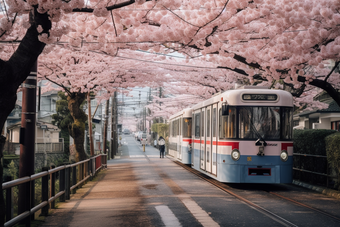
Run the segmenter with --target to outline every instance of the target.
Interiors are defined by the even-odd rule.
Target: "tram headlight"
[[[231,156],[234,161],[236,161],[240,159],[240,153],[238,149],[233,149],[231,153]]]
[[[282,150],[280,156],[281,160],[283,161],[287,161],[288,159],[288,154],[286,150]]]

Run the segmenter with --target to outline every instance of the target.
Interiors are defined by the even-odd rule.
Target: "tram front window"
[[[237,127],[236,122],[236,107],[230,107],[229,110],[229,114],[225,116],[222,116],[221,109],[219,110],[220,122],[219,120],[220,137],[221,139],[226,138],[236,138],[237,135],[236,130]]]
[[[184,118],[183,121],[183,138],[191,138],[192,126],[192,119],[190,118]]]
[[[280,107],[241,107],[239,110],[239,138],[250,139],[256,139],[260,138],[274,140],[279,140],[281,137],[280,133],[281,131],[281,111]],[[291,124],[285,121],[290,121],[288,117],[284,117],[283,120],[284,121],[282,125],[286,127],[285,131],[290,131],[290,127],[286,128]],[[283,115],[291,115],[286,112],[286,107],[282,112],[286,113]],[[290,135],[286,135],[283,139],[290,139]],[[289,108],[288,112],[291,110]]]
[[[219,115],[220,119],[219,123],[220,137],[222,139],[235,138],[256,140],[260,138],[264,140],[269,140],[292,139],[292,130],[293,112],[293,108],[289,107],[235,107],[229,106],[229,115],[222,116],[220,108]],[[238,132],[236,134],[236,128],[238,128]]]

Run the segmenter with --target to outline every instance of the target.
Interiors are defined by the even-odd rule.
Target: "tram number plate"
[[[247,157],[247,161],[252,161],[252,157]]]

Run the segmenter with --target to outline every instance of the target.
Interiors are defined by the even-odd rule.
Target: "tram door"
[[[211,162],[212,166],[212,174],[216,175],[217,173],[217,146],[218,124],[218,120],[217,116],[218,110],[217,104],[214,104],[212,107],[211,127],[211,138],[212,160]]]
[[[203,171],[204,170],[206,169],[205,160],[206,160],[205,153],[206,142],[205,129],[205,112],[206,112],[205,108],[202,108],[201,113],[200,131],[200,167]]]
[[[211,127],[211,106],[209,106],[206,108],[206,112],[205,129],[205,138],[206,136],[205,143],[205,158],[206,164],[205,162],[206,170],[207,172],[211,173],[211,169],[212,165],[211,163],[212,159],[212,146]]]
[[[181,148],[182,141],[181,143],[182,139],[182,118],[181,116],[178,120],[178,129],[177,144],[177,156],[176,158],[180,160],[182,160],[182,146]]]
[[[192,166],[194,166],[197,170],[199,167],[200,163],[200,129],[201,115],[200,110],[193,112],[193,135],[192,150],[193,148],[192,155],[192,159],[191,157],[192,162]]]

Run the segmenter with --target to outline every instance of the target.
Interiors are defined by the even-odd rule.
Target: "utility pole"
[[[143,124],[144,122],[143,126],[144,130],[142,131],[146,132],[146,107],[144,107],[143,110]]]
[[[91,107],[90,92],[89,92],[87,96],[88,110],[88,125],[89,131],[88,129],[90,144],[90,153],[91,157],[94,156],[94,149],[92,129],[92,118]]]
[[[37,61],[32,68],[30,74],[24,82],[23,84],[22,111],[21,119],[20,138],[20,149],[19,172],[19,178],[30,176],[34,174],[35,157],[35,142],[36,120],[36,114],[37,74]],[[28,182],[19,186],[18,209],[18,213],[20,214],[32,208],[34,204],[34,183]],[[31,218],[29,215],[23,222],[29,227]]]
[[[114,96],[110,98],[112,99],[111,111],[111,144],[110,151],[112,159],[114,158],[114,156],[117,152],[118,147],[117,134],[117,99],[116,101],[117,96],[117,92],[114,92]]]
[[[117,99],[117,91],[115,91],[114,94],[114,114],[113,118],[114,122],[113,121],[114,127],[114,135],[113,139],[114,143],[114,155],[116,155],[118,151],[118,136],[117,127],[118,113],[117,108],[118,110]]]
[[[114,122],[113,124],[114,120],[113,118],[114,112],[114,106],[113,101],[114,103],[113,99],[115,98],[111,97],[111,129],[110,144],[110,150],[109,155],[110,159],[113,158],[113,149],[114,145],[113,147],[114,130]]]
[[[152,99],[152,98],[151,94],[152,90],[150,86],[149,93],[149,101],[148,99],[149,102],[147,103],[151,103]],[[149,135],[151,133],[151,129],[152,125],[151,122],[151,118],[149,121],[149,133],[148,131]],[[147,114],[150,115],[151,115],[151,112],[149,108]]]
[[[107,139],[108,120],[109,104],[109,100],[106,101],[105,114],[104,130],[103,137],[103,150],[104,154],[107,154],[106,148],[107,149],[106,143]]]
[[[159,98],[162,98],[162,87],[160,87],[159,90]],[[161,123],[161,121],[162,117],[160,117],[159,123]],[[161,106],[161,100],[159,103],[159,106]],[[162,122],[163,124],[163,121]]]

